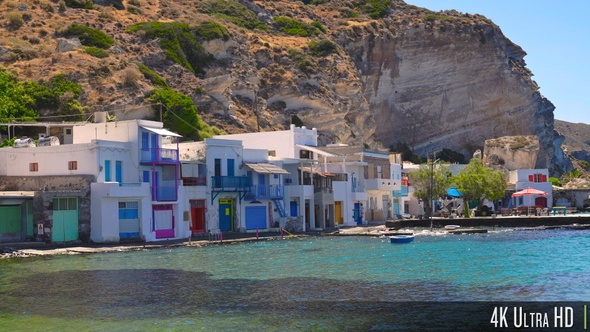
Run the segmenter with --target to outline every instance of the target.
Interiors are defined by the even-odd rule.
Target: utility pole
[[[257,123],[257,132],[260,132],[259,116],[258,111],[257,93],[258,91],[255,89],[254,91],[255,95],[254,102],[256,119]]]

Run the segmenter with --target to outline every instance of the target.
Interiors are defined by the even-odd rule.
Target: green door
[[[70,197],[61,197],[53,199],[53,225],[52,238],[53,242],[61,242],[78,240],[78,199]]]
[[[21,232],[22,223],[22,219],[21,206],[19,205],[9,206],[0,206],[0,234],[7,235],[15,235]]]

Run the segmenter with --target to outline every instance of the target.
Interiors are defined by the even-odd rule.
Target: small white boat
[[[394,235],[389,237],[391,243],[408,243],[413,241],[414,239],[414,235]]]
[[[458,228],[460,228],[460,226],[458,225],[446,225],[445,228],[447,230],[454,230]]]

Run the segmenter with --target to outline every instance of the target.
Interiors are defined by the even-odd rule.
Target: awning
[[[308,150],[321,155],[328,157],[337,157],[339,156],[322,150],[315,147],[304,145],[296,144],[296,146],[302,149]]]
[[[267,163],[245,163],[245,165],[254,171],[261,174],[290,174],[289,172],[273,164]]]
[[[327,172],[323,172],[319,170],[315,170],[314,168],[313,173],[316,174],[317,174],[324,177],[334,177],[335,175],[331,173]],[[298,169],[303,171],[307,173],[312,173],[312,169],[309,167],[298,167]]]
[[[144,129],[162,136],[169,136],[178,137],[182,137],[182,136],[176,133],[175,133],[163,128],[154,128],[152,127],[140,126]]]

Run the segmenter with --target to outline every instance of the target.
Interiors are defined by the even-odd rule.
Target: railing
[[[244,191],[245,188],[249,190],[251,186],[251,182],[249,177],[241,176],[213,176],[211,181],[212,191]]]
[[[365,188],[360,186],[357,186],[352,188],[352,192],[357,193],[361,193],[365,192]]]
[[[178,154],[178,150],[174,149],[154,148],[156,149],[146,149],[148,150],[141,149],[141,162],[179,162]]]
[[[251,194],[247,197],[255,199],[280,199],[284,197],[284,185],[255,185],[251,187]]]
[[[346,173],[333,173],[334,177],[333,176],[333,181],[338,181],[347,182],[348,180],[348,174]]]
[[[152,191],[153,195],[152,200],[157,201],[176,201],[178,196],[177,193],[177,188],[174,186],[157,186],[156,185],[155,190]]]
[[[202,176],[204,177],[184,177],[182,178],[183,184],[183,186],[206,186],[207,184],[206,177]]]
[[[401,190],[395,190],[392,192],[394,197],[404,197],[408,196],[408,188],[409,187],[401,185]]]

